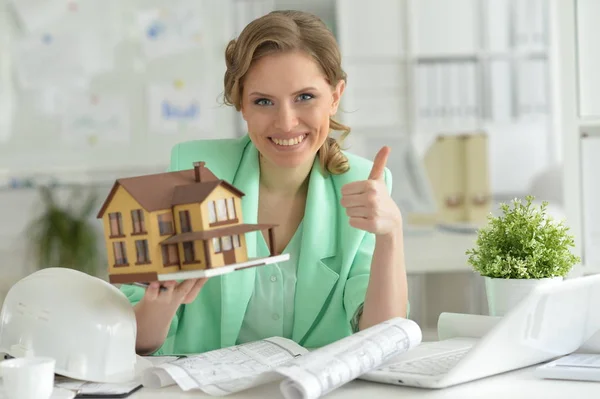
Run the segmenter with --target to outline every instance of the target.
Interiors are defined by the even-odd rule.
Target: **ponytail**
[[[337,175],[342,174],[349,170],[349,164],[347,158],[343,153],[340,144],[337,139],[329,136],[319,151],[319,159],[322,170]],[[340,142],[350,133],[350,128],[330,118],[330,130],[343,131]]]

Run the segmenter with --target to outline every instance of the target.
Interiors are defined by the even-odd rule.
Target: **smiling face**
[[[261,58],[254,63],[245,76],[241,112],[247,124],[249,136],[265,160],[276,167],[291,168],[312,163],[317,152],[327,138],[329,131],[329,118],[336,113],[344,85],[343,80],[334,88],[329,84],[319,66],[311,57],[299,52],[271,54]]]

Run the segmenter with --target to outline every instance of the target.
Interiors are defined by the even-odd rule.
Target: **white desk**
[[[524,398],[530,399],[545,398],[592,398],[597,397],[600,390],[600,383],[571,381],[541,380],[533,376],[530,369],[525,369],[488,378],[440,390],[430,390],[387,385],[357,380],[349,383],[325,396],[328,399],[363,399],[432,398],[439,399],[458,398],[462,399],[473,398],[484,398],[488,399],[503,398],[517,399]],[[154,399],[159,398],[182,399],[204,397],[211,397],[199,391],[184,392],[177,387],[169,387],[161,390],[150,390],[143,388],[131,396],[132,399]],[[227,396],[224,398],[250,399],[283,398],[277,383],[251,389],[240,393]]]

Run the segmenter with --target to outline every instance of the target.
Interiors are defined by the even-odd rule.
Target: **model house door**
[[[232,241],[232,237],[230,236],[224,236],[221,238],[222,244],[222,251],[224,259],[224,263],[227,265],[236,263],[235,251],[233,247]]]

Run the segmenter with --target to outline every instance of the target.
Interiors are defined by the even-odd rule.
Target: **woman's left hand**
[[[402,218],[400,210],[389,194],[387,188],[384,177],[385,168],[390,151],[389,147],[385,146],[376,155],[368,180],[354,182],[344,185],[341,190],[342,195],[341,205],[345,207],[351,226],[379,235],[386,235],[400,232],[402,228]]]

